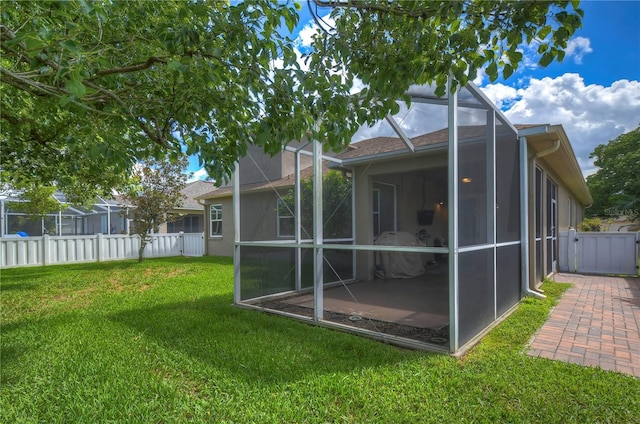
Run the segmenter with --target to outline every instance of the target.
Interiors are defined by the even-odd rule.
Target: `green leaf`
[[[400,106],[398,102],[393,102],[391,105],[391,115],[395,115],[399,113],[400,111]]]
[[[31,58],[36,57],[42,50],[46,45],[42,40],[34,36],[29,36],[24,39],[26,50],[26,54]]]
[[[548,50],[549,49],[549,45],[547,43],[543,43],[539,45],[537,51],[538,54],[542,54]]]
[[[543,40],[544,39],[548,36],[552,29],[551,26],[547,26],[549,25],[542,27],[538,33],[538,37]]]
[[[487,67],[485,71],[485,72],[489,77],[490,81],[493,82],[498,78],[498,74],[497,65],[495,61],[492,61]]]
[[[485,58],[488,60],[493,60],[495,57],[495,53],[493,50],[489,49],[484,49],[486,50],[483,50]]]
[[[59,45],[65,49],[74,53],[79,54],[81,53],[81,47],[76,41],[72,40],[66,40],[59,43]]]
[[[78,98],[83,98],[86,93],[86,88],[83,84],[81,80],[75,79],[71,79],[69,80],[65,80],[65,85],[68,91],[74,96]]]
[[[545,52],[542,56],[539,62],[540,65],[544,67],[548,66],[553,60],[554,58],[554,56],[552,52]]]
[[[511,76],[512,75],[514,71],[513,67],[509,64],[505,64],[503,70],[503,77],[505,80]]]
[[[80,3],[81,8],[83,13],[87,15],[91,15],[94,11],[94,7],[91,1],[83,0],[81,0]]]
[[[511,65],[515,67],[519,64],[522,59],[523,55],[522,52],[515,50],[509,50],[511,51],[507,51],[507,56],[509,60]]]
[[[182,63],[180,61],[172,60],[167,64],[167,68],[170,70],[175,71],[181,71],[183,67]]]

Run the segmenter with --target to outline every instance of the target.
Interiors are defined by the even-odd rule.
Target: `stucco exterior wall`
[[[272,157],[264,153],[262,149],[258,146],[250,146],[245,157],[241,158],[239,162],[240,171],[240,185],[266,181],[265,177],[269,180],[275,180],[282,177],[282,152]]]
[[[233,207],[232,196],[214,199],[206,200],[204,225],[205,239],[205,255],[214,256],[233,256],[234,244],[233,213]],[[215,204],[222,204],[222,217],[223,221],[222,228],[222,236],[211,236],[210,205]]]
[[[397,160],[378,161],[368,165],[354,167],[356,199],[356,222],[355,235],[358,244],[373,245],[375,241],[373,227],[373,194],[374,182],[395,185],[396,189],[397,230],[415,234],[424,229],[430,235],[425,242],[427,246],[433,246],[435,238],[446,239],[447,231],[448,214],[446,205],[447,183],[446,165],[447,161],[446,153],[418,155]],[[373,279],[375,267],[374,252],[358,251],[357,256],[356,278],[363,280]],[[419,225],[416,212],[423,209],[434,210],[434,218],[431,225]],[[433,254],[426,254],[424,260],[433,260]]]
[[[282,239],[277,237],[277,195],[272,191],[267,191],[242,193],[240,197],[240,226],[241,240],[254,241],[261,241]],[[206,200],[205,224],[206,250],[205,255],[222,256],[233,256],[234,242],[233,213],[233,205],[232,196]],[[212,236],[210,230],[211,223],[209,207],[214,204],[222,204],[222,236]],[[286,187],[282,192],[287,192]]]
[[[245,241],[256,241],[273,240],[277,239],[277,195],[271,190],[268,191],[258,192],[241,193],[240,198],[240,232],[241,240]]]

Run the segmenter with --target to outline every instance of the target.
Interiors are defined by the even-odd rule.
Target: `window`
[[[374,187],[373,192],[373,233],[375,239],[380,235],[380,189]]]
[[[200,223],[200,217],[197,215],[187,215],[175,220],[167,222],[167,233],[177,233],[181,231],[185,233],[194,233],[203,232],[202,227]]]
[[[210,206],[210,237],[222,237],[222,204],[214,204]]]
[[[282,199],[278,198],[277,201],[277,237],[293,237],[295,234],[294,225],[295,227],[295,220],[292,211]]]
[[[377,181],[373,181],[373,227],[374,239],[386,231],[397,231],[397,193],[396,191],[397,187],[393,184]]]

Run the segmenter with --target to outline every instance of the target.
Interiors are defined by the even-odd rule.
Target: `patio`
[[[565,293],[547,321],[530,342],[529,355],[615,371],[640,377],[640,278],[627,277],[625,278],[595,275],[556,274],[555,281],[574,284],[571,288]]]
[[[448,291],[448,279],[445,266],[439,265],[430,269],[423,276],[404,279],[378,279],[326,286],[323,295],[323,320],[329,323],[347,326],[350,331],[364,330],[431,344],[436,348],[448,345],[449,328]],[[313,318],[314,306],[313,292],[309,292],[256,303],[257,306],[270,310],[309,318]]]

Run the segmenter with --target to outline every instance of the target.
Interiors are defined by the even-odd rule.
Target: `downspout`
[[[528,177],[530,164],[533,164],[533,158],[529,158],[527,154],[527,140],[524,136],[519,138],[521,142],[520,151],[520,165],[521,169],[520,186],[521,195],[520,196],[520,206],[521,254],[522,265],[521,274],[521,292],[525,295],[535,297],[543,300],[546,296],[529,288],[529,224],[528,219],[529,201]],[[559,147],[559,139],[558,144],[555,148]]]
[[[557,138],[553,141],[554,144],[550,147],[546,149],[536,153],[535,156],[536,159],[539,158],[546,156],[553,153],[558,150],[558,149],[560,145],[560,140],[561,139]]]

